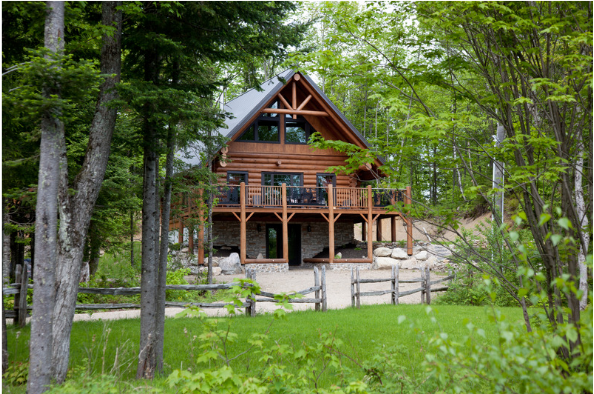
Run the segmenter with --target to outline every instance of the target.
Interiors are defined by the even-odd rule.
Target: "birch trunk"
[[[48,389],[51,382],[53,317],[55,294],[55,273],[57,253],[57,226],[58,222],[57,211],[58,187],[60,171],[60,148],[64,135],[64,125],[57,112],[48,110],[43,115],[41,121],[41,140],[36,212],[36,252],[43,257],[36,265],[34,280],[33,314],[31,322],[29,373],[27,391],[30,394],[42,393]],[[51,52],[62,52],[64,47],[64,2],[48,2],[45,24],[44,40],[45,46]],[[60,94],[59,90],[44,87],[44,97]]]
[[[110,151],[110,146],[118,110],[108,108],[106,104],[118,97],[114,86],[119,82],[121,67],[121,32],[122,12],[116,9],[122,2],[104,2],[102,8],[102,24],[117,28],[113,34],[104,36],[101,57],[101,73],[115,76],[106,78],[101,86],[98,100],[90,129],[90,135],[84,162],[72,185],[68,185],[68,178],[65,145],[62,145],[62,165],[60,177],[59,208],[60,221],[58,245],[58,260],[55,279],[56,301],[54,308],[53,352],[51,365],[53,377],[58,384],[65,380],[68,367],[70,348],[70,336],[74,314],[85,242],[93,209],[103,181]],[[74,189],[77,193],[71,194],[68,189]],[[45,253],[37,251],[42,257]]]
[[[503,163],[495,160],[493,163],[493,183],[492,185],[493,189],[502,189],[504,186],[504,182]],[[494,205],[496,209],[496,212],[494,212],[494,219],[499,226],[502,223],[503,217],[504,191],[494,193]],[[496,140],[496,145],[498,148],[505,137],[505,128],[500,124],[497,125]]]
[[[580,229],[581,241],[577,258],[579,273],[579,288],[583,293],[579,301],[579,307],[582,311],[586,309],[588,302],[588,276],[587,267],[585,263],[588,251],[589,239],[587,230],[589,223],[586,211],[586,207],[584,197],[582,180],[583,168],[583,160],[584,148],[581,134],[579,131],[577,134],[578,142],[577,151],[577,158],[574,181],[575,183],[575,195],[577,216],[580,221],[579,225]]]

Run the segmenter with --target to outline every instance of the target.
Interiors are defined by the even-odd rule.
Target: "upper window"
[[[270,113],[262,113],[256,120],[256,121],[249,126],[238,139],[238,141],[263,142],[272,142],[270,143],[280,142],[279,132],[280,128],[280,119],[278,114]],[[267,108],[278,108],[278,102],[275,102]]]
[[[285,142],[289,144],[306,144],[308,141],[311,134],[315,133],[315,129],[301,116],[296,119],[285,119]]]

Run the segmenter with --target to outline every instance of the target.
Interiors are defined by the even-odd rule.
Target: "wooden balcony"
[[[372,242],[368,242],[368,259],[334,259],[334,224],[341,215],[357,216],[364,226],[363,232],[368,240],[372,240],[372,226],[380,215],[400,216],[407,222],[407,245],[408,255],[412,254],[412,223],[409,216],[397,211],[385,209],[387,207],[402,203],[407,205],[411,203],[411,191],[410,186],[403,190],[367,187],[363,188],[349,188],[328,186],[315,188],[298,186],[275,186],[247,185],[243,182],[239,185],[218,185],[213,213],[231,213],[240,223],[240,254],[241,264],[288,262],[288,247],[287,230],[288,222],[297,214],[320,214],[329,225],[329,259],[307,259],[314,263],[370,263],[374,260]],[[246,224],[255,213],[273,213],[283,224],[283,258],[271,260],[265,259],[246,259]],[[189,216],[197,207],[188,206],[182,213],[178,224],[182,229],[184,217]],[[199,261],[203,261],[203,248],[199,246]],[[203,239],[203,226],[199,227],[199,239]],[[190,248],[194,247],[190,237]],[[204,212],[199,212],[198,216],[203,216]]]

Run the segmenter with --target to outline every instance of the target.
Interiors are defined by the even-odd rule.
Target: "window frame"
[[[277,113],[276,116],[270,116],[274,114],[268,113],[260,113],[256,119],[239,135],[236,140],[237,142],[260,143],[281,144],[281,134],[283,130],[281,130],[281,120],[282,114]],[[259,121],[276,122],[277,124],[277,141],[265,141],[259,140],[258,127]],[[248,130],[253,127],[254,136],[254,140],[243,140],[241,139]],[[265,108],[271,108],[275,103],[277,106],[276,110],[279,108],[280,104],[277,99]]]
[[[229,175],[233,174],[244,175],[245,175],[245,182],[246,186],[248,184],[249,174],[247,171],[227,171],[226,176],[227,184],[231,184],[229,182]]]

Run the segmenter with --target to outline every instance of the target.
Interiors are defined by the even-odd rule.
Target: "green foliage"
[[[29,371],[29,364],[21,362],[11,362],[2,376],[3,380],[3,384],[7,384],[13,386],[18,386],[26,384],[27,382]]]
[[[185,285],[189,284],[184,277],[190,275],[191,272],[189,268],[184,269],[179,269],[174,271],[168,270],[166,273],[166,285]],[[193,291],[192,292],[183,290],[166,290],[166,300],[175,302],[184,301],[197,300],[197,292]]]

